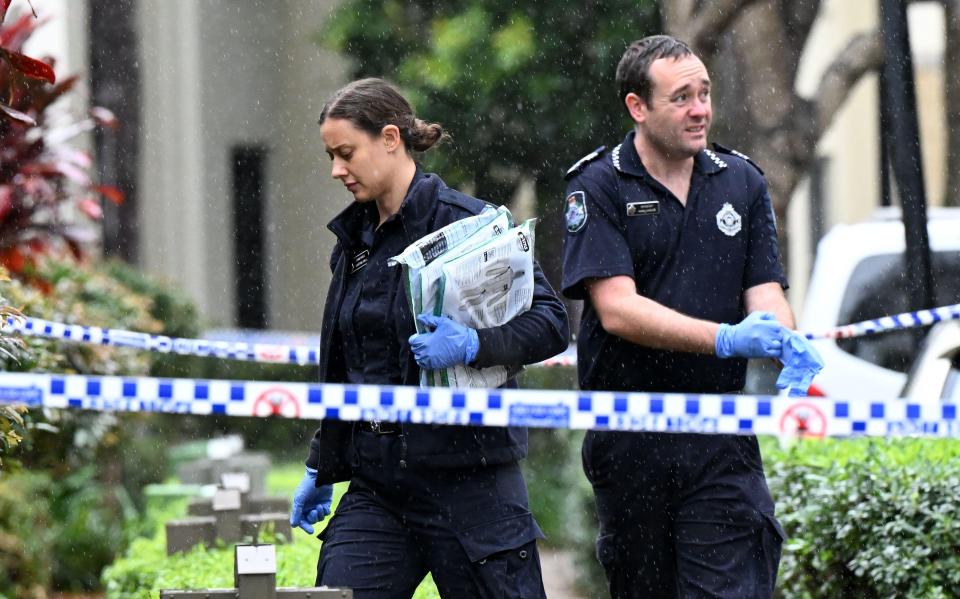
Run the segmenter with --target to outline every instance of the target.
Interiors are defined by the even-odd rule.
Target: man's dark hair
[[[651,64],[656,60],[662,58],[668,58],[675,59],[694,54],[691,48],[684,42],[668,35],[654,35],[632,42],[625,51],[617,67],[616,74],[616,80],[621,106],[629,93],[636,93],[649,107],[652,97],[653,84],[649,72]]]

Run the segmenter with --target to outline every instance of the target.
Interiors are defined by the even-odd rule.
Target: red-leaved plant
[[[52,57],[41,60],[24,55],[21,51],[25,42],[42,22],[35,14],[25,13],[6,25],[5,19],[12,0],[0,0],[0,98],[7,89],[6,99],[0,99],[0,263],[14,274],[27,274],[37,257],[66,249],[79,260],[97,236],[92,222],[102,218],[101,197],[118,204],[123,202],[123,194],[115,187],[98,185],[91,176],[92,156],[68,143],[70,139],[99,125],[116,127],[116,120],[109,111],[95,107],[84,120],[55,127],[47,122],[48,107],[78,84],[76,75],[56,82]]]

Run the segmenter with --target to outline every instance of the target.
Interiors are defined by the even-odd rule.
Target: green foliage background
[[[960,465],[960,442],[953,439],[906,438],[898,439],[862,439],[806,442],[785,450],[768,438],[763,450],[770,488],[777,503],[777,514],[788,536],[778,577],[781,597],[803,599],[905,597],[946,598],[960,595]]]
[[[650,0],[620,0],[570,3],[540,0],[518,3],[507,0],[347,0],[340,4],[327,28],[318,35],[321,42],[353,59],[352,77],[380,76],[399,84],[422,119],[441,123],[454,137],[451,147],[429,154],[425,164],[453,186],[473,191],[478,197],[499,204],[508,203],[520,175],[535,179],[539,201],[538,254],[548,275],[559,274],[559,233],[563,173],[574,161],[600,145],[618,143],[630,124],[616,98],[614,70],[628,42],[660,30],[657,3]]]
[[[141,488],[164,473],[163,456],[150,414],[119,415],[76,411],[31,410],[21,430],[23,441],[11,455],[21,468],[11,468],[5,459],[0,484],[0,596],[42,597],[45,589],[93,589],[99,585],[99,571],[127,546],[126,524],[135,519]],[[162,282],[142,280],[139,289],[125,283],[141,276],[124,264],[108,262],[94,266],[50,260],[40,262],[24,275],[37,285],[26,284],[17,279],[3,283],[3,296],[26,315],[61,322],[166,333],[165,323],[193,321],[192,333],[197,333],[196,314],[189,301]],[[0,370],[64,373],[147,375],[151,368],[151,356],[134,350],[23,337],[24,351],[0,356]],[[180,316],[168,317],[154,298],[166,296],[168,310]]]
[[[957,596],[960,581],[960,508],[955,500],[960,489],[960,442],[947,439],[858,439],[807,441],[785,448],[774,438],[761,439],[770,488],[777,502],[778,516],[788,534],[779,573],[777,597],[791,599],[908,597],[933,599]],[[549,536],[546,544],[574,549],[581,592],[588,597],[605,597],[605,581],[594,557],[595,518],[592,513],[592,494],[581,473],[577,455],[581,435],[548,430],[538,431],[532,454],[525,466],[530,483],[534,512]],[[183,503],[151,506],[148,519],[155,528],[150,537],[136,540],[125,556],[106,571],[103,580],[108,599],[143,599],[156,596],[159,588],[200,588],[232,585],[232,549],[196,549],[182,556],[165,558],[162,523],[186,511]],[[297,532],[293,544],[278,546],[278,585],[311,585],[320,546],[313,538]],[[299,463],[274,469],[267,483],[274,493],[285,494],[296,485],[303,469]],[[435,588],[427,579],[416,598],[435,597]],[[559,474],[555,494],[536,477],[551,477]],[[545,450],[562,447],[562,455]],[[344,490],[341,484],[336,491],[336,500]]]
[[[107,599],[158,599],[160,589],[229,588],[233,586],[233,547],[206,548],[199,546],[185,553],[166,557],[164,522],[186,515],[186,500],[171,503],[151,505],[149,520],[155,527],[149,536],[135,540],[126,555],[104,571],[103,584]],[[283,544],[282,538],[271,540],[277,543],[277,585],[309,587],[314,585],[318,557],[321,544],[316,538],[296,530],[292,544]],[[299,483],[303,470],[302,464],[289,464],[271,469],[267,479],[268,493],[286,496]],[[413,599],[439,599],[436,587],[428,576],[417,591]],[[334,507],[346,488],[345,484],[335,485]]]

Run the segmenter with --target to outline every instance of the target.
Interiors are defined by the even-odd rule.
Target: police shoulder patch
[[[597,148],[597,149],[581,158],[567,170],[564,179],[569,179],[578,173],[588,164],[603,154],[606,148],[604,145]]]
[[[585,192],[581,191],[576,191],[571,193],[566,197],[565,204],[565,218],[567,231],[573,233],[577,232],[583,228],[586,223],[588,215],[585,199]]]
[[[744,160],[750,164],[762,175],[763,173],[762,169],[748,156],[736,150],[724,146],[718,143],[712,143],[713,147],[716,152],[735,156]]]

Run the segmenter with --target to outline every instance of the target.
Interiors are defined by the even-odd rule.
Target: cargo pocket
[[[331,535],[334,527],[335,515],[328,520],[325,527],[321,530],[317,536],[321,543],[320,551],[317,563],[317,571],[315,581],[315,586],[323,586],[324,582],[324,574],[330,558],[329,552],[325,546],[327,538]]]
[[[531,514],[527,513],[472,527],[457,533],[457,537],[473,567],[482,597],[503,597],[513,599],[538,599],[545,596],[543,588],[539,558],[536,548],[536,539],[545,537]]]
[[[787,537],[781,525],[773,514],[762,513],[766,524],[763,531],[762,538],[764,553],[763,557],[766,568],[764,574],[768,577],[765,585],[772,593],[776,583],[778,569],[781,557],[782,547]]]
[[[616,565],[617,556],[618,554],[615,535],[613,533],[598,536],[596,543],[596,557],[598,561],[603,567],[605,571],[609,574]]]
[[[784,530],[779,522],[773,514],[766,513],[762,513],[763,517],[767,524],[771,535],[777,543],[781,545],[786,540],[787,536]]]

